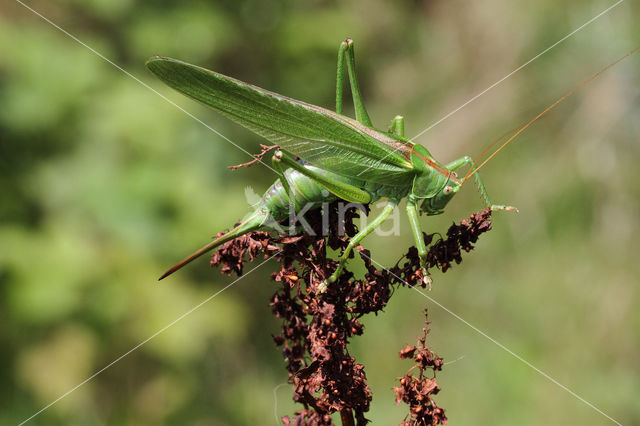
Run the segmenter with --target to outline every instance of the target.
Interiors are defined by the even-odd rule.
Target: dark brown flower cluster
[[[461,251],[469,252],[475,247],[471,244],[477,242],[479,235],[491,229],[491,209],[486,209],[471,215],[468,220],[463,220],[458,224],[453,223],[448,230],[446,239],[440,239],[431,246],[427,257],[427,261],[430,268],[435,267],[445,272],[452,266],[452,260],[459,264],[462,260]],[[425,244],[430,244],[434,235],[425,235]]]
[[[270,305],[275,316],[284,322],[281,333],[273,337],[277,346],[281,348],[294,392],[293,399],[303,405],[303,409],[295,413],[294,417],[285,416],[282,420],[285,425],[332,425],[332,413],[339,412],[343,425],[365,425],[367,421],[364,415],[369,409],[372,395],[367,383],[363,365],[357,363],[347,348],[350,338],[363,333],[362,315],[380,312],[388,303],[395,286],[426,286],[429,281],[423,276],[417,251],[413,246],[394,267],[378,270],[367,249],[357,247],[367,271],[363,279],[355,279],[352,273],[345,269],[338,281],[330,285],[326,293],[316,295],[318,287],[335,269],[337,262],[327,255],[327,248],[341,251],[347,246],[350,238],[358,232],[353,222],[358,210],[348,210],[344,222],[344,232],[338,232],[337,205],[332,203],[325,211],[333,228],[326,238],[321,236],[322,213],[319,209],[304,216],[317,236],[305,234],[292,237],[273,236],[265,232],[253,232],[225,244],[213,255],[212,266],[222,265],[222,273],[242,273],[244,263],[261,254],[275,257],[280,263],[280,269],[272,274],[272,279],[280,285],[272,296]],[[399,399],[410,405],[412,419],[430,419],[431,423],[412,423],[417,424],[434,424],[447,422],[443,410],[435,405],[431,397],[438,389],[434,379],[423,378],[423,371],[428,368],[440,369],[443,361],[425,347],[425,339],[421,339],[422,346],[413,348],[410,355],[421,367],[419,380],[407,375],[401,386],[404,392]],[[486,210],[474,215],[449,229],[446,239],[442,239],[431,245],[428,257],[429,266],[447,270],[453,261],[460,263],[461,250],[470,251],[479,235],[490,229],[490,211]],[[425,235],[425,242],[432,243],[434,235]]]
[[[410,420],[402,421],[401,426],[409,426],[447,424],[445,410],[441,408],[433,401],[432,396],[440,392],[435,376],[435,372],[441,370],[444,361],[426,346],[426,338],[429,331],[429,324],[427,311],[425,308],[425,325],[423,337],[419,338],[416,346],[407,346],[399,352],[400,359],[414,359],[415,365],[403,377],[399,378],[400,385],[395,387],[396,403],[404,402],[410,406]],[[415,369],[419,370],[418,378],[411,373]],[[432,373],[432,378],[425,374],[429,369]]]

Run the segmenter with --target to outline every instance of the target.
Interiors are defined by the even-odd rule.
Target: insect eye
[[[449,195],[453,190],[454,189],[450,186],[446,186],[443,191],[445,195]]]

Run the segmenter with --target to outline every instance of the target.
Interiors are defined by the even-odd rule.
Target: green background
[[[248,156],[141,84],[146,84],[252,153],[263,140],[165,87],[143,68],[145,59],[155,54],[177,57],[319,106],[333,107],[337,47],[346,36],[354,39],[363,94],[375,125],[384,129],[395,114],[405,115],[408,137],[417,134],[611,5],[613,1],[519,2],[500,0],[381,1],[167,1],[99,0],[29,1],[29,5],[141,81],[137,82],[15,1],[0,3],[0,424],[18,424],[142,342],[234,280],[210,269],[204,258],[159,285],[155,280],[166,268],[247,213],[246,186],[261,194],[275,177],[261,165],[231,173],[225,166],[247,161]],[[353,340],[352,351],[365,368],[374,396],[369,417],[376,425],[398,424],[409,410],[395,405],[391,386],[412,364],[398,359],[398,351],[421,334],[424,307],[429,307],[432,321],[429,345],[449,363],[437,377],[443,391],[436,397],[453,424],[531,425],[608,424],[612,422],[440,307],[437,302],[623,424],[640,424],[640,333],[638,240],[640,203],[640,55],[633,56],[587,86],[525,132],[481,172],[494,202],[519,206],[520,214],[495,214],[493,231],[482,236],[476,249],[448,274],[437,273],[430,301],[411,289],[398,289],[385,313],[365,319],[365,335]],[[270,424],[294,410],[283,362],[269,335],[280,329],[267,304],[275,285],[267,279],[275,264],[267,263],[34,418],[30,425],[225,425]],[[529,120],[563,93],[640,44],[638,4],[627,0],[416,140],[445,163],[463,155],[477,156],[494,139]],[[421,219],[428,232],[439,232],[483,206],[472,185],[467,185],[441,217]],[[390,266],[412,243],[405,217],[401,217],[401,236],[370,238],[365,243],[376,260]]]

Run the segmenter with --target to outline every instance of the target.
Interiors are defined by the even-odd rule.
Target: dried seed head
[[[355,279],[347,269],[323,296],[315,296],[311,290],[319,286],[323,277],[330,276],[336,266],[336,261],[326,257],[326,247],[342,251],[348,244],[349,238],[358,231],[352,221],[358,214],[355,208],[347,211],[344,219],[346,235],[338,233],[337,220],[328,220],[333,227],[328,238],[307,235],[275,237],[265,232],[253,232],[222,245],[212,258],[212,265],[222,265],[221,273],[241,275],[246,258],[251,260],[262,254],[275,257],[280,263],[280,270],[273,273],[272,278],[279,286],[271,298],[271,307],[274,315],[283,321],[282,333],[272,338],[281,349],[294,391],[294,400],[304,406],[293,418],[283,417],[283,424],[331,425],[331,413],[347,410],[355,416],[358,424],[366,423],[364,415],[369,409],[372,396],[366,381],[364,369],[349,353],[347,346],[349,337],[363,333],[363,325],[358,319],[368,313],[382,311],[389,301],[395,287],[409,286],[427,287],[431,282],[429,276],[423,274],[417,250],[412,246],[403,258],[389,269],[379,269],[374,266],[369,251],[359,246],[358,251],[366,269],[364,279]],[[425,325],[425,337],[420,339],[417,346],[407,346],[400,353],[401,358],[414,359],[419,376],[406,375],[400,379],[400,386],[394,388],[397,402],[405,402],[411,407],[412,424],[433,425],[446,422],[444,411],[430,398],[439,391],[436,381],[429,378],[442,368],[442,360],[425,346],[427,329]],[[484,210],[449,228],[445,239],[440,238],[432,244],[435,236],[424,234],[425,243],[430,244],[426,266],[446,271],[454,262],[461,262],[460,252],[471,250],[479,235],[490,229],[490,211]],[[317,235],[321,235],[322,217],[319,209],[305,218]],[[330,205],[326,214],[337,218],[337,205]],[[432,374],[422,374],[431,369]]]

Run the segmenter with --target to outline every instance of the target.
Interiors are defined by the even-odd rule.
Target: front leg
[[[474,176],[476,181],[477,187],[487,207],[494,211],[498,210],[507,211],[514,211],[518,212],[517,208],[512,206],[498,205],[494,205],[490,200],[488,194],[482,181],[478,173],[475,173]],[[469,156],[465,156],[449,163],[445,166],[449,171],[454,171],[465,165],[473,166],[474,164],[473,160]]]

